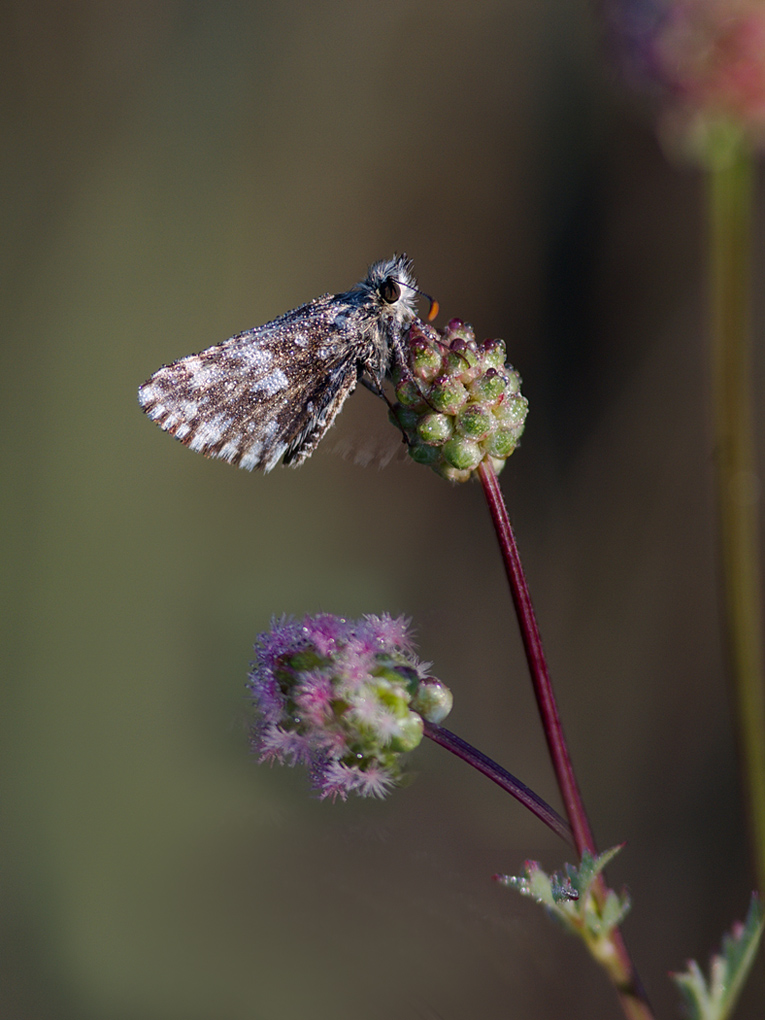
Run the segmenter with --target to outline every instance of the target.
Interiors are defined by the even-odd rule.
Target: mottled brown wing
[[[186,445],[206,455],[220,458],[247,469],[271,470],[284,455],[286,463],[299,464],[311,453],[331,424],[358,380],[358,365],[369,358],[369,345],[349,318],[342,300],[327,294],[263,326],[241,333],[214,347],[182,359],[157,371],[139,390],[139,400],[147,415]]]

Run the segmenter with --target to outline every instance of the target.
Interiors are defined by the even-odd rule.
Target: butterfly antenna
[[[427,321],[431,322],[435,319],[439,312],[440,308],[439,302],[426,293],[411,284],[400,281],[396,281],[400,286],[404,286],[426,299],[429,303],[429,310],[427,316]]]

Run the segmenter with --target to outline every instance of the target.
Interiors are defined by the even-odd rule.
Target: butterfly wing
[[[338,298],[327,294],[263,326],[238,334],[221,344],[161,368],[139,389],[139,402],[152,420],[192,449],[246,468],[272,469],[284,455],[285,463],[299,464],[308,457],[331,424],[358,380],[359,365],[369,358],[368,344],[338,311]]]

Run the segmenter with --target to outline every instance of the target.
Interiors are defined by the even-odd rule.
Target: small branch
[[[487,756],[455,734],[434,723],[424,721],[424,731],[425,735],[475,768],[512,795],[555,833],[573,846],[573,839],[570,827],[548,804],[523,783]]]

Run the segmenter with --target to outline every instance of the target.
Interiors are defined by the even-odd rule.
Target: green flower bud
[[[443,360],[443,365],[446,372],[462,377],[465,381],[469,381],[475,376],[473,371],[479,364],[478,352],[472,348],[463,341],[457,340],[454,344],[460,344],[458,348],[450,350]]]
[[[395,392],[398,402],[407,407],[412,407],[419,408],[426,406],[420,389],[414,378],[410,379],[402,379],[396,386]]]
[[[455,483],[464,483],[470,480],[472,476],[472,470],[461,470],[456,468],[442,460],[438,466],[434,468],[438,474],[446,480]]]
[[[482,353],[484,365],[488,368],[493,368],[502,372],[505,366],[506,352],[504,341],[500,339],[488,339],[481,344],[480,349]]]
[[[442,460],[442,456],[440,447],[411,442],[408,451],[410,458],[417,463],[432,467]]]
[[[517,395],[508,395],[495,410],[495,415],[502,427],[522,426],[525,422],[528,406],[526,398],[519,394]]]
[[[399,404],[389,410],[389,420],[393,425],[407,433],[414,432],[421,417],[421,412],[419,409],[408,407]]]
[[[454,317],[447,325],[444,331],[445,338],[451,344],[458,339],[464,340],[468,342],[475,341],[475,334],[472,326],[460,319]]]
[[[485,373],[469,384],[468,389],[470,399],[476,402],[488,404],[498,402],[506,393],[508,381],[507,377],[491,366]]]
[[[411,367],[412,373],[419,378],[428,382],[435,378],[441,370],[442,362],[442,355],[436,346],[423,339],[413,341],[410,349]]]
[[[451,437],[454,428],[452,418],[444,414],[432,412],[420,419],[417,425],[417,434],[425,444],[440,446]]]
[[[449,464],[458,469],[471,471],[475,469],[482,460],[484,455],[478,443],[463,437],[455,436],[442,446],[443,457]]]
[[[449,688],[435,678],[427,678],[421,682],[411,703],[411,708],[429,722],[440,724],[450,712],[453,706],[453,696]]]
[[[445,414],[453,415],[468,401],[468,391],[464,384],[458,379],[448,375],[440,375],[433,383],[428,394],[428,401],[433,408]]]
[[[517,371],[508,366],[507,369],[507,379],[508,379],[506,391],[507,395],[514,395],[520,393],[521,383],[521,377]]]
[[[373,687],[380,702],[398,711],[405,711],[410,699],[407,688],[402,686],[402,682],[408,685],[408,678],[402,678],[401,674],[392,667],[380,665],[370,675],[378,680]]]
[[[515,429],[500,428],[482,444],[482,448],[485,454],[493,458],[505,459],[513,453],[518,444],[518,434]]]
[[[419,714],[408,713],[399,720],[395,731],[392,735],[389,746],[391,750],[397,753],[403,753],[413,750],[421,742],[423,734],[423,718]]]
[[[455,418],[457,431],[464,437],[479,442],[486,439],[494,430],[496,426],[496,420],[490,409],[477,404],[468,404],[459,411]]]

